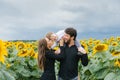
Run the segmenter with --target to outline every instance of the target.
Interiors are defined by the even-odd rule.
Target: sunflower
[[[7,48],[12,48],[14,44],[13,42],[7,42],[6,45]]]
[[[16,48],[17,46],[18,51],[19,50],[26,48],[26,47],[25,43],[21,42],[18,42]]]
[[[5,57],[2,55],[0,55],[0,63],[1,61],[4,65],[5,61]]]
[[[114,51],[112,54],[112,56],[120,56],[120,51]]]
[[[90,41],[93,41],[93,38],[89,38]]]
[[[116,42],[112,42],[112,46],[117,46],[119,44]]]
[[[114,36],[111,36],[109,40],[114,41],[115,40]]]
[[[4,63],[5,59],[5,56],[9,55],[8,54],[6,49],[4,45],[2,40],[0,40],[0,62]]]
[[[35,55],[33,56],[36,60],[38,57],[38,53],[35,53]]]
[[[30,57],[34,56],[34,52],[35,53],[33,48],[31,48],[29,52],[29,56],[32,56]]]
[[[80,40],[80,42],[81,44],[85,42],[85,40]]]
[[[32,48],[34,49],[37,49],[37,46],[35,45],[34,44]]]
[[[11,45],[10,42],[6,41],[5,43],[4,41],[4,45],[6,48],[10,46]]]
[[[17,55],[20,57],[24,57],[28,56],[29,51],[27,49],[23,49],[19,51]]]
[[[87,43],[83,40],[80,41],[81,46],[82,44],[86,44]]]
[[[17,46],[17,44],[20,42],[14,42],[14,45]]]
[[[95,53],[108,50],[108,45],[106,44],[99,44],[93,47],[93,54],[95,54]]]
[[[114,64],[114,66],[116,66],[120,67],[120,59],[117,59]]]
[[[32,48],[34,46],[31,44],[27,43],[26,45],[27,47]]]
[[[93,44],[93,40],[89,40],[88,43],[89,47],[90,46]]]
[[[109,38],[108,41],[110,43],[111,43],[116,40],[115,39],[113,36]]]
[[[117,37],[117,41],[120,41],[120,37]]]
[[[95,41],[94,42],[95,45],[100,44],[100,40],[97,40]]]

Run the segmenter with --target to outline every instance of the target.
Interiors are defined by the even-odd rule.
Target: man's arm
[[[77,55],[81,58],[82,65],[87,66],[88,64],[88,57],[87,53],[85,54],[81,54],[83,53]]]

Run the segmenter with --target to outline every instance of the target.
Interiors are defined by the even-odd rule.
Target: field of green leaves
[[[80,73],[80,79],[83,80],[120,80],[120,42],[120,37],[113,37],[113,36],[107,39],[99,40],[91,38],[89,39],[80,40],[81,45],[84,47],[87,52],[89,59],[89,63],[86,67],[82,66],[80,60],[78,69]],[[0,80],[39,80],[39,78],[42,73],[42,72],[38,67],[37,62],[37,58],[38,54],[37,49],[38,42],[36,41],[6,41],[0,40]],[[56,62],[56,68],[55,66],[56,71],[56,75],[59,68],[59,62]]]

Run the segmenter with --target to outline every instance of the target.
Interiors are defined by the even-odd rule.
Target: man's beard
[[[70,44],[70,39],[65,43],[68,45]]]

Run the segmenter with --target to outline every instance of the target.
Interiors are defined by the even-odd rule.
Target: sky
[[[77,37],[79,39],[88,39],[92,37],[92,38],[99,39],[108,38],[111,36],[120,36],[120,0],[0,0],[0,39],[5,40],[37,40],[43,37],[44,37],[47,32],[57,32],[57,31],[65,29],[69,27],[72,27],[76,29],[78,34]]]

